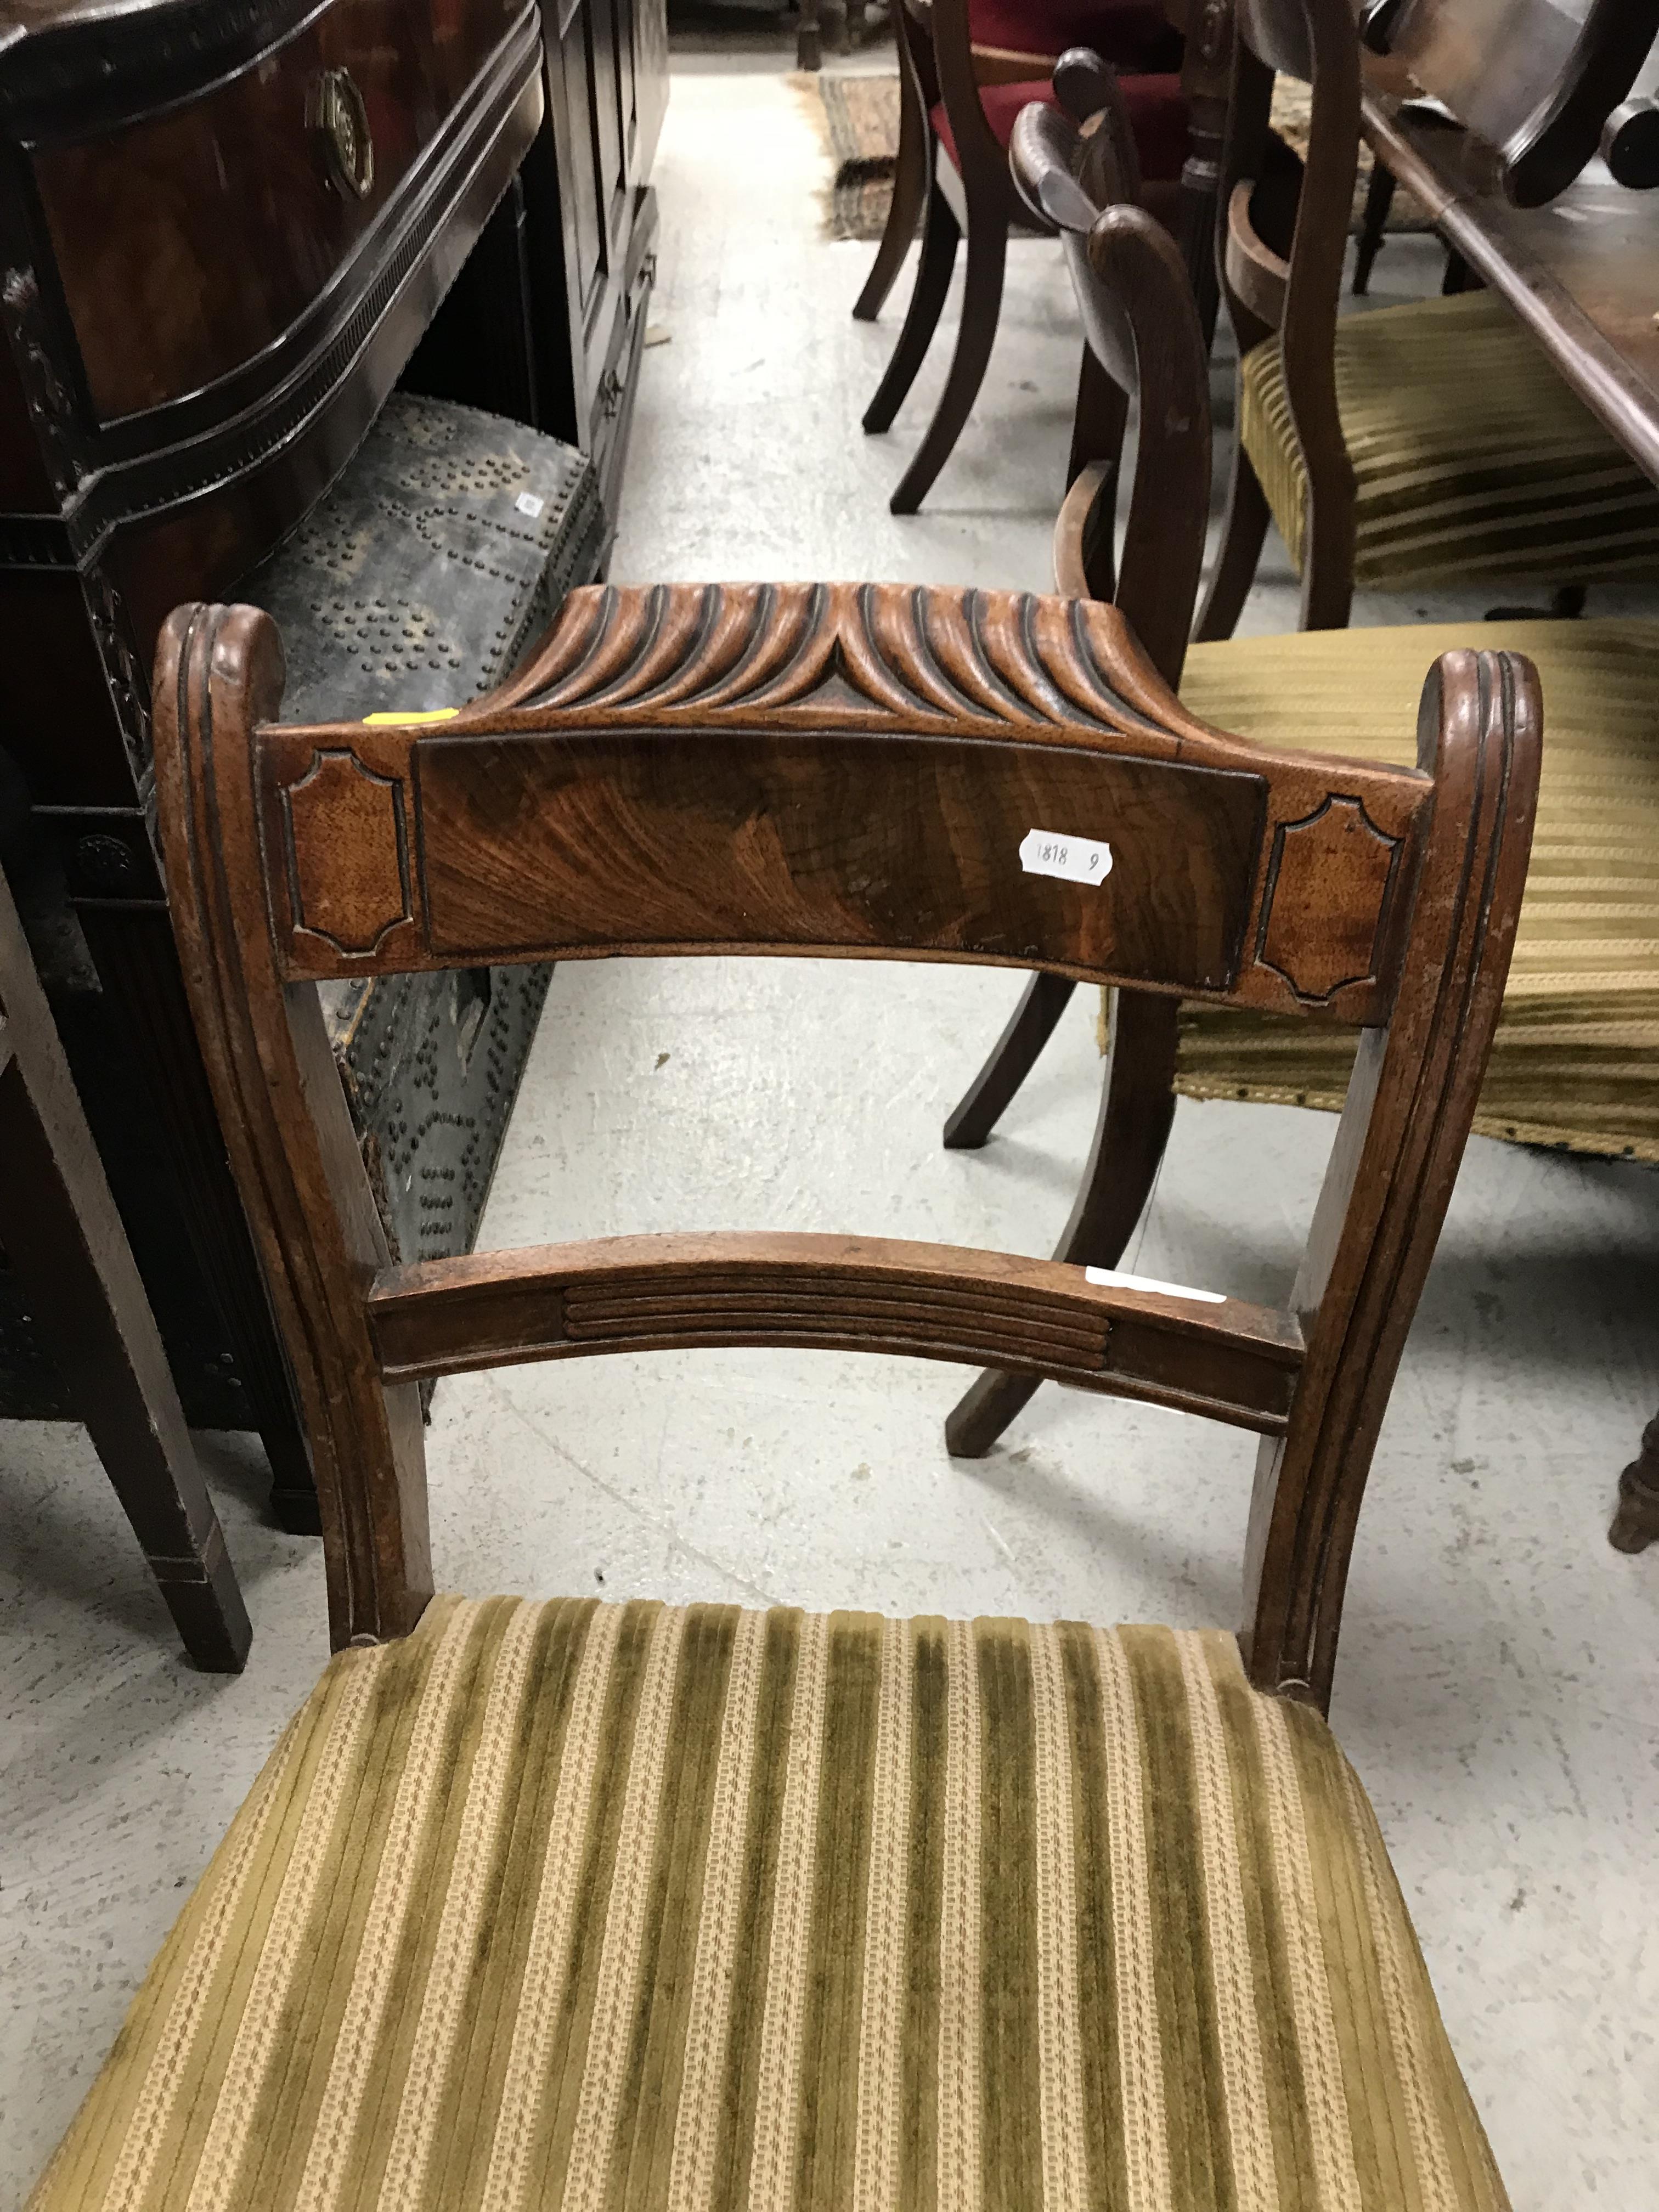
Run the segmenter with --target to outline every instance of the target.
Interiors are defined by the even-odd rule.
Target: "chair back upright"
[[[1167,230],[1142,207],[1133,137],[1114,76],[1081,49],[1063,57],[1054,76],[1065,108],[1031,104],[1016,120],[1011,143],[1011,170],[1021,197],[1060,233],[1091,356],[1127,401],[1142,401],[1121,562],[1109,557],[1117,502],[1116,448],[1081,469],[1060,511],[1054,535],[1055,586],[1073,596],[1095,596],[1101,583],[1173,691],[1178,690],[1201,575],[1210,499],[1212,440],[1207,349],[1186,264]]]
[[[321,1503],[336,1645],[407,1633],[431,1592],[419,1382],[462,1370],[672,1346],[785,1345],[897,1353],[1035,1374],[1203,1414],[1259,1435],[1241,1634],[1258,1683],[1324,1702],[1354,1521],[1382,1412],[1466,1137],[1498,1008],[1522,890],[1536,780],[1539,703],[1528,665],[1499,653],[1446,655],[1425,690],[1417,769],[1359,765],[1231,738],[1188,716],[1110,607],[1054,599],[893,585],[588,587],[569,596],[541,647],[511,681],[445,720],[282,726],[283,650],[270,617],[252,608],[184,607],[165,626],[155,678],[156,771],[166,869],[184,970],[229,1152],[296,1379]],[[1289,1307],[1109,1280],[1060,1262],[866,1237],[763,1234],[630,1237],[398,1266],[392,1261],[322,1023],[319,981],[529,961],[719,951],[1003,965],[1359,1024],[1365,1036]]]
[[[1350,0],[1237,0],[1234,75],[1218,206],[1218,250],[1223,291],[1241,358],[1277,333],[1283,347],[1285,392],[1307,485],[1303,556],[1304,629],[1346,624],[1354,555],[1356,486],[1336,401],[1335,345],[1340,295],[1358,159],[1360,111],[1359,46]],[[1299,157],[1269,125],[1274,79],[1280,72],[1310,87],[1308,154]],[[1310,579],[1340,578],[1340,609],[1309,605]]]

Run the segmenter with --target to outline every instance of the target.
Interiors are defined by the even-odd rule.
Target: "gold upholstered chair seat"
[[[1516,948],[1474,1128],[1491,1136],[1659,1162],[1659,621],[1589,619],[1480,624],[1480,642],[1528,654],[1540,672],[1547,721],[1537,820]],[[1462,625],[1371,629],[1237,640],[1190,649],[1182,684],[1182,702],[1204,720],[1250,735],[1376,761],[1400,758],[1423,663],[1472,633]],[[1176,1086],[1194,1097],[1248,1098],[1340,1109],[1353,1060],[1353,1033],[1214,1006],[1184,1007]]]
[[[1356,482],[1355,583],[1388,588],[1489,577],[1543,577],[1558,583],[1659,569],[1659,490],[1567,387],[1510,309],[1489,292],[1469,292],[1346,316],[1335,325],[1336,409]],[[1307,480],[1286,393],[1281,341],[1275,334],[1249,351],[1240,370],[1240,439],[1298,572],[1303,565]]]
[[[1324,1723],[1310,1707],[1251,1689],[1231,1634],[600,1603],[437,1598],[408,1638],[338,1654],[272,1755],[139,1993],[113,2052],[33,2201],[33,2212],[528,2212],[528,2208],[1031,2208],[1173,2212],[1496,2212],[1506,2201],[1453,2057],[1371,1808]]]

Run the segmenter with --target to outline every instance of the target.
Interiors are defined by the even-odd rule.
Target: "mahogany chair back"
[[[1233,88],[1221,166],[1218,224],[1222,287],[1241,358],[1274,332],[1282,332],[1285,389],[1307,477],[1301,628],[1344,627],[1352,596],[1356,526],[1354,473],[1342,430],[1335,386],[1335,337],[1340,286],[1358,164],[1360,119],[1359,51],[1351,0],[1237,0]],[[1231,573],[1232,516],[1197,635],[1203,639],[1230,635],[1255,563],[1259,538],[1246,551],[1246,573]],[[1301,158],[1269,127],[1273,82],[1279,72],[1310,84],[1311,95],[1308,152]]]
[[[1567,188],[1595,152],[1607,117],[1626,100],[1659,33],[1659,0],[1360,0],[1360,18],[1365,46],[1399,62],[1419,90],[1437,99],[1498,153],[1505,194],[1520,206],[1541,205]]]
[[[1504,654],[1448,654],[1425,690],[1417,770],[1359,765],[1229,738],[1186,714],[1111,608],[1054,599],[901,586],[780,585],[583,589],[569,597],[540,648],[508,684],[442,720],[282,726],[282,644],[270,617],[250,607],[182,607],[165,626],[154,684],[157,784],[167,880],[185,972],[232,1158],[291,1360],[315,1462],[336,1645],[407,1633],[431,1593],[419,1382],[459,1370],[670,1346],[811,1345],[994,1364],[1204,1414],[1261,1437],[1246,1571],[1243,1639],[1259,1684],[1324,1701],[1350,1546],[1374,1441],[1463,1146],[1498,1011],[1525,871],[1537,775],[1540,703],[1528,665]],[[392,1265],[321,1024],[316,981],[489,963],[699,952],[803,954],[1012,966],[1364,1025],[1355,1076],[1289,1308],[1103,1280],[1056,1262],[856,1237],[689,1233]]]
[[[1099,456],[1074,453],[1079,468],[1055,526],[1054,561],[1056,588],[1068,596],[1112,599],[1171,690],[1178,689],[1201,574],[1209,503],[1212,456],[1207,345],[1185,261],[1164,227],[1142,207],[1134,142],[1115,79],[1108,70],[1091,78],[1081,51],[1063,59],[1055,82],[1070,74],[1070,112],[1032,104],[1018,118],[1010,145],[1011,173],[1023,200],[1059,231],[1067,258],[1091,360],[1127,402],[1150,392],[1155,403],[1141,410],[1121,565],[1114,559],[1119,441]],[[1089,129],[1081,130],[1072,116],[1092,107]]]

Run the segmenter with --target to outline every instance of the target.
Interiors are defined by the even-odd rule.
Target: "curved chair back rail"
[[[1285,391],[1309,479],[1303,553],[1302,628],[1344,627],[1352,599],[1357,483],[1341,427],[1335,379],[1335,325],[1358,154],[1360,93],[1359,55],[1350,0],[1240,0],[1236,19],[1236,74],[1220,179],[1222,282],[1242,357],[1275,331],[1282,334]],[[1306,160],[1301,161],[1268,127],[1273,78],[1281,72],[1314,86]],[[1231,631],[1233,619],[1214,620],[1217,594],[1225,589],[1218,573],[1198,635],[1206,637]]]
[[[579,591],[519,676],[453,718],[390,725],[281,726],[282,647],[270,618],[250,608],[181,608],[166,627],[155,680],[158,793],[176,929],[216,1095],[303,1402],[323,1506],[335,1643],[406,1633],[430,1595],[418,1376],[511,1360],[679,1343],[814,1344],[999,1363],[1212,1415],[1262,1432],[1245,1601],[1245,1638],[1258,1681],[1323,1699],[1350,1540],[1376,1431],[1461,1152],[1499,1000],[1527,859],[1540,716],[1528,665],[1502,655],[1449,654],[1429,677],[1414,772],[1275,752],[1213,732],[1183,714],[1110,608],[1020,596],[871,586],[775,586]],[[717,950],[996,963],[1363,1024],[1365,1036],[1331,1168],[1288,1310],[1104,1282],[1061,1264],[838,1237],[672,1237],[393,1267],[328,1051],[313,981],[490,962]]]

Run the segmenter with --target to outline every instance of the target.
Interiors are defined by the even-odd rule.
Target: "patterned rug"
[[[900,81],[897,75],[823,73],[795,76],[792,81],[836,165],[834,179],[823,199],[825,234],[833,240],[878,240],[884,231],[890,202],[900,127]]]
[[[825,234],[832,239],[876,241],[882,235],[890,207],[899,134],[900,82],[896,75],[797,75],[792,80],[836,167],[824,200]],[[1273,122],[1283,138],[1299,153],[1306,154],[1310,106],[1308,88],[1281,77],[1275,88]],[[1425,210],[1403,188],[1395,194],[1387,228],[1395,232],[1431,228]],[[1352,226],[1358,229],[1372,169],[1371,151],[1361,146]]]

